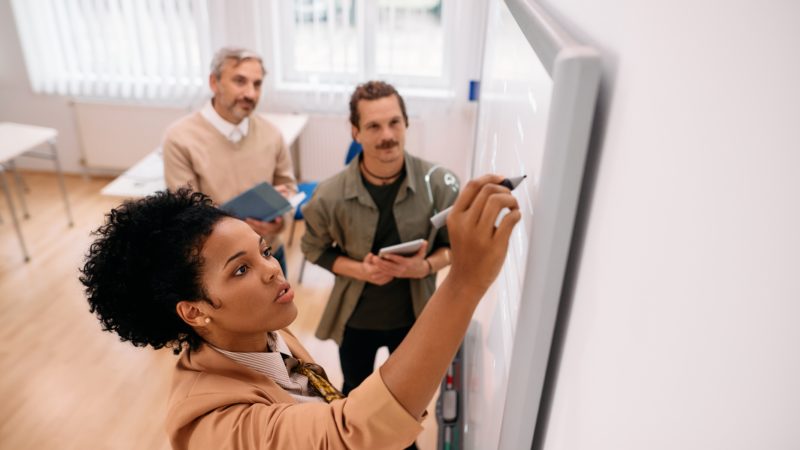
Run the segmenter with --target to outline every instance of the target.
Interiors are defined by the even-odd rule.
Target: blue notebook
[[[291,205],[273,186],[266,182],[262,182],[221,205],[221,209],[241,219],[252,218],[263,221],[271,221],[293,209]]]

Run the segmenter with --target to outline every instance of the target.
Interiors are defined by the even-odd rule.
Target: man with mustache
[[[265,71],[260,55],[242,48],[222,48],[214,56],[209,77],[209,84],[214,96],[201,110],[181,119],[168,129],[162,145],[166,186],[173,190],[186,185],[210,196],[215,203],[221,204],[261,182],[268,182],[288,198],[297,191],[290,154],[278,129],[254,112],[260,96]],[[286,217],[280,217],[269,223],[247,218],[247,223],[275,249],[274,255],[286,274],[284,249],[277,236],[285,225]]]
[[[436,272],[450,264],[447,230],[433,230],[429,220],[434,213],[450,206],[458,195],[458,179],[447,170],[405,152],[405,133],[408,123],[404,101],[392,85],[378,81],[370,81],[357,87],[349,100],[352,138],[362,144],[363,152],[340,173],[320,183],[312,198],[303,209],[306,226],[301,248],[309,260],[336,274],[336,281],[316,334],[321,339],[334,339],[339,345],[344,381],[343,391],[346,395],[372,373],[377,349],[386,345],[392,352],[402,340],[434,291]],[[419,238],[427,239],[426,244],[415,254],[376,256],[380,248]]]

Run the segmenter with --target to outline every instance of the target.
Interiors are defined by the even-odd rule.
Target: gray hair
[[[237,65],[241,62],[247,60],[257,60],[261,66],[263,75],[266,75],[267,71],[264,67],[261,56],[255,52],[244,48],[232,47],[223,47],[217,51],[212,60],[210,68],[212,74],[219,80],[222,72],[222,68],[226,60],[231,59],[235,60]]]

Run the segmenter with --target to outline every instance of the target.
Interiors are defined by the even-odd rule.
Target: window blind
[[[140,101],[190,100],[206,94],[210,45],[209,41],[210,31],[207,0],[11,0],[33,92],[105,99],[128,99]]]

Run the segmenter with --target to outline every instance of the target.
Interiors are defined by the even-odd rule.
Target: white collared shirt
[[[268,352],[233,352],[213,347],[216,350],[242,365],[266,376],[283,388],[294,398],[299,402],[326,402],[323,398],[313,394],[309,385],[307,377],[295,372],[289,373],[283,360],[281,353],[293,356],[287,345],[279,333],[272,332],[268,334]]]
[[[201,115],[216,129],[224,136],[233,143],[237,143],[247,135],[249,127],[249,117],[245,117],[238,125],[230,123],[221,116],[219,114],[214,108],[211,100],[209,100],[200,111]]]

